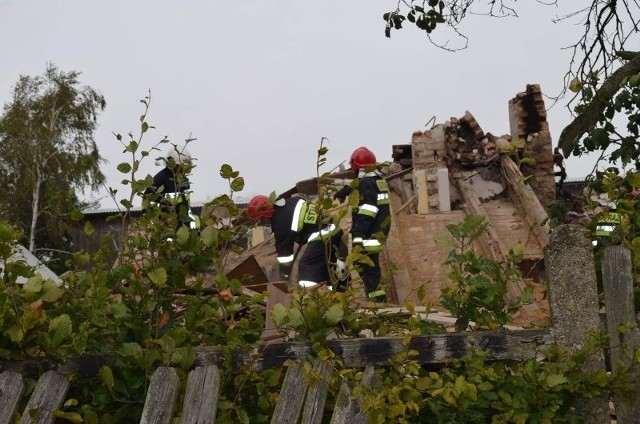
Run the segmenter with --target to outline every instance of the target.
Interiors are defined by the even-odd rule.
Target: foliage
[[[603,193],[615,205],[616,211],[620,216],[620,223],[613,235],[612,244],[621,244],[632,252],[632,266],[636,304],[636,310],[640,310],[640,183],[640,171],[630,171],[622,175],[618,169],[612,167],[604,171],[598,171],[594,177],[588,182],[588,188],[597,194]]]
[[[226,164],[221,167],[220,176],[229,182],[230,195],[221,195],[205,206],[210,210],[202,216],[203,227],[199,233],[183,226],[177,229],[176,215],[159,209],[144,192],[151,182],[149,175],[139,179],[136,173],[142,160],[151,152],[143,147],[143,137],[151,127],[145,120],[150,98],[145,98],[145,112],[141,117],[139,138],[123,143],[125,152],[131,153],[131,163],[117,165],[132,193],[120,199],[121,213],[114,219],[120,219],[126,231],[103,238],[101,248],[92,256],[83,251],[76,252],[68,262],[63,285],[59,287],[50,281],[44,281],[23,263],[13,262],[4,266],[0,331],[0,352],[4,359],[35,358],[58,362],[83,354],[110,354],[95,380],[83,381],[79,375],[70,395],[77,399],[76,411],[88,422],[122,422],[140,415],[145,391],[152,371],[160,364],[176,366],[184,374],[194,361],[194,348],[203,345],[216,345],[228,349],[247,348],[256,344],[264,327],[264,295],[243,295],[241,280],[227,278],[224,271],[226,260],[241,250],[240,240],[246,235],[246,227],[224,220],[212,212],[216,208],[225,208],[231,218],[237,220],[242,213],[232,199],[234,193],[243,189],[244,183],[238,172]],[[264,406],[254,413],[264,413],[273,396],[265,392],[266,383],[243,385],[241,379],[263,379],[248,369],[244,375],[225,374],[224,384],[232,393],[221,405],[231,410],[254,411],[256,404]],[[10,256],[17,233],[2,227],[2,260]],[[139,218],[132,218],[131,209],[136,196],[141,197],[146,212]],[[23,288],[15,283],[17,274],[27,277],[28,281]],[[88,236],[95,230],[87,222],[84,227]],[[271,372],[270,385],[280,372]],[[76,210],[73,218],[81,220],[83,215]],[[163,139],[150,149],[171,141]],[[116,190],[110,190],[114,200],[118,194]],[[121,143],[124,137],[115,135]],[[246,402],[245,408],[237,405]]]
[[[522,247],[510,251],[505,264],[479,255],[475,252],[474,244],[485,232],[488,225],[483,216],[468,214],[460,224],[450,224],[446,226],[452,238],[437,240],[439,244],[454,247],[445,262],[451,269],[448,275],[454,286],[442,289],[442,305],[456,317],[456,331],[464,331],[473,320],[478,329],[490,329],[501,328],[510,321],[510,313],[516,311],[522,299],[518,298],[510,302],[506,300],[509,285],[521,280],[522,276],[517,265],[522,260]],[[521,297],[528,298],[532,295],[531,288],[527,288]]]
[[[70,214],[73,209],[83,206],[76,192],[88,188],[95,190],[105,181],[99,166],[102,160],[93,137],[97,122],[97,114],[106,107],[104,98],[92,88],[79,86],[79,73],[75,71],[67,72],[61,71],[50,63],[42,76],[21,76],[14,88],[12,101],[4,106],[4,112],[0,120],[0,198],[13,200],[0,204],[0,217],[18,225],[25,237],[20,241],[42,259],[49,259],[49,266],[62,271],[64,262],[69,257],[60,255],[61,251],[71,252],[70,237]]]
[[[628,75],[616,74],[603,82],[601,75],[593,74],[587,79],[579,81],[574,89],[581,97],[581,101],[575,106],[575,112],[584,119],[588,121],[589,128],[582,127],[585,131],[585,136],[581,141],[579,137],[566,135],[572,131],[565,129],[563,136],[567,143],[572,143],[568,152],[565,148],[565,155],[569,152],[576,156],[600,151],[602,157],[613,163],[619,163],[624,167],[634,163],[636,170],[640,170],[638,159],[640,152],[637,140],[640,135],[640,54],[627,64],[638,64],[635,69],[631,69]],[[618,116],[626,119],[626,131],[619,129]],[[611,84],[614,79],[619,80],[616,84]]]
[[[543,360],[530,359],[520,363],[503,362],[488,364],[486,354],[480,351],[473,351],[461,360],[457,360],[439,373],[430,372],[416,381],[416,387],[431,394],[420,414],[421,422],[454,423],[551,423],[575,422],[573,399],[605,396],[612,386],[628,384],[622,375],[610,376],[603,370],[585,374],[584,367],[589,357],[601,351],[606,345],[607,339],[594,334],[584,347],[572,354],[556,345],[542,351]]]
[[[539,7],[553,7],[562,11],[561,7],[569,7],[569,13],[558,14],[553,23],[568,21],[581,29],[574,44],[568,47],[572,48],[574,53],[567,74],[567,84],[574,76],[581,80],[585,79],[591,74],[609,75],[614,67],[617,53],[625,50],[628,45],[632,46],[639,27],[640,5],[632,0],[592,0],[580,6],[567,6],[556,1],[546,2],[537,2]],[[394,10],[384,13],[385,35],[390,38],[392,30],[400,30],[407,21],[423,32],[431,42],[442,49],[454,51],[466,48],[469,42],[462,29],[464,22],[477,17],[500,18],[519,18],[517,0],[413,0],[398,2]],[[441,37],[434,37],[436,28]]]
[[[250,362],[238,370],[231,370],[231,351],[253,349],[259,344],[264,322],[264,295],[244,295],[242,281],[226,277],[227,262],[242,250],[241,241],[247,234],[243,213],[233,201],[233,196],[245,186],[239,172],[225,164],[220,168],[220,176],[229,183],[229,194],[219,196],[206,205],[207,210],[224,207],[230,219],[222,219],[212,212],[204,212],[201,232],[175,226],[176,215],[159,209],[144,192],[151,182],[150,176],[138,177],[140,163],[169,139],[163,139],[146,150],[143,141],[151,127],[145,120],[151,97],[146,97],[138,138],[117,136],[132,163],[117,165],[132,193],[119,199],[121,213],[114,218],[127,225],[127,232],[107,235],[95,256],[81,250],[71,257],[61,287],[40,278],[22,261],[7,262],[21,232],[0,222],[0,266],[3,270],[0,297],[0,356],[5,360],[29,358],[59,363],[80,355],[95,355],[100,361],[96,377],[74,374],[67,404],[56,415],[71,422],[116,423],[139,420],[148,383],[152,372],[160,365],[174,366],[183,380],[194,363],[196,347],[216,345],[226,354],[221,374],[223,380],[218,420],[224,423],[254,423],[269,422],[283,380],[282,368],[257,372]],[[293,292],[291,307],[275,306],[270,317],[293,339],[311,341],[314,355],[336,367],[328,382],[330,400],[334,399],[343,383],[353,387],[353,396],[363,395],[363,407],[375,422],[486,422],[526,422],[563,422],[574,399],[600,395],[617,383],[613,376],[580,373],[582,363],[601,345],[588,344],[577,354],[569,355],[557,347],[546,353],[546,361],[531,360],[521,364],[488,363],[484,353],[477,351],[437,372],[421,367],[413,359],[415,353],[408,348],[411,337],[444,332],[443,328],[428,325],[410,301],[405,304],[406,313],[388,315],[377,309],[359,310],[351,290],[341,293],[320,290]],[[365,335],[402,337],[406,347],[388,365],[376,371],[378,384],[370,387],[362,384],[364,376],[361,370],[343,367],[340,360],[327,346],[326,340],[337,337],[359,337]],[[450,228],[455,253],[449,260],[469,289],[494,277],[503,286],[515,276],[514,265],[498,266],[467,254],[485,225],[477,216]],[[500,292],[501,288],[472,292],[491,313],[491,318],[466,315],[489,328],[504,318],[498,303],[487,302],[490,291]],[[141,217],[133,217],[131,209],[135,199],[140,197],[145,209]],[[303,370],[310,384],[317,384],[319,376],[307,363]],[[16,283],[18,275],[28,279],[23,288]],[[329,218],[333,205],[321,203]],[[425,290],[418,290],[417,299],[424,303]],[[95,230],[87,223],[84,230],[89,236]],[[115,201],[119,192],[110,190]],[[78,211],[74,218],[83,219]]]

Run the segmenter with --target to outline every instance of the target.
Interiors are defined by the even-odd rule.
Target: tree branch
[[[583,136],[593,130],[600,120],[609,100],[611,100],[621,87],[623,80],[627,77],[640,72],[640,52],[621,52],[617,55],[622,58],[630,60],[611,74],[604,82],[594,95],[593,99],[581,114],[577,115],[573,121],[564,128],[558,140],[558,145],[562,150],[564,156],[568,157],[571,153],[574,147]]]

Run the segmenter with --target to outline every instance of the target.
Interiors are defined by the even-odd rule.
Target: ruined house
[[[539,85],[528,85],[525,92],[519,93],[508,102],[511,134],[497,136],[483,130],[472,114],[468,111],[458,118],[452,118],[425,131],[413,132],[410,144],[390,146],[391,160],[385,174],[391,189],[392,222],[389,236],[380,262],[387,282],[388,300],[401,306],[406,300],[416,300],[417,289],[423,286],[430,302],[437,308],[441,290],[452,283],[447,278],[448,268],[442,264],[451,250],[435,243],[437,239],[448,237],[447,225],[460,223],[467,214],[482,214],[489,223],[488,230],[480,240],[477,249],[480,254],[501,261],[516,244],[524,248],[523,274],[528,277],[531,284],[538,285],[544,274],[544,249],[549,239],[547,208],[556,198],[552,141],[546,117],[545,107]],[[259,266],[263,272],[261,283],[276,282],[278,277],[273,240],[256,231],[253,246],[232,264],[240,269]],[[537,303],[525,307],[522,313],[536,325],[547,319],[548,311],[540,293]],[[313,197],[317,188],[317,179],[299,182],[285,194]],[[330,175],[332,184],[345,184],[343,173]],[[515,296],[522,287],[512,289]],[[348,233],[348,219],[343,224]]]
[[[400,306],[407,300],[415,301],[418,288],[423,288],[431,305],[437,310],[441,290],[451,284],[447,276],[449,269],[443,264],[451,248],[438,245],[436,240],[450,236],[446,225],[460,223],[467,214],[484,215],[490,226],[476,247],[478,253],[501,262],[511,249],[518,245],[523,246],[522,272],[537,289],[538,301],[521,309],[519,322],[525,325],[543,325],[548,318],[548,307],[543,295],[544,249],[549,239],[547,208],[556,198],[552,141],[546,116],[545,106],[539,85],[528,85],[525,90],[508,101],[510,134],[496,135],[485,131],[470,112],[437,124],[425,131],[416,131],[411,136],[410,143],[389,146],[390,159],[385,170],[390,189],[392,217],[390,233],[381,260],[388,300]],[[267,289],[271,294],[266,309],[276,303],[288,303],[287,287],[293,283],[280,281],[273,237],[267,228],[254,228],[249,236],[245,252],[229,259],[226,271],[230,277],[254,276],[245,289],[261,292]],[[317,193],[318,179],[314,178],[298,182],[281,196],[302,195],[311,199]],[[319,183],[341,185],[349,182],[349,172],[334,173]],[[350,222],[348,213],[342,224],[348,236]],[[95,222],[100,234],[111,224],[99,225]],[[100,214],[87,214],[86,219],[100,219]],[[512,288],[511,295],[517,295],[523,286]],[[267,315],[267,329],[272,328]]]

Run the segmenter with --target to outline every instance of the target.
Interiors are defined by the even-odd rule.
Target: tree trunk
[[[32,214],[30,230],[29,241],[29,250],[34,253],[35,247],[35,241],[37,225],[38,215],[39,217],[39,211],[40,189],[42,182],[41,174],[38,169],[36,173],[36,179],[32,195]]]

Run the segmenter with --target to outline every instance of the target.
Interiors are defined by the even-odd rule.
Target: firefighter
[[[151,200],[152,202],[157,200],[162,211],[166,213],[175,213],[177,217],[177,226],[185,225],[189,228],[196,229],[200,227],[199,222],[199,218],[192,213],[190,206],[190,183],[188,178],[188,174],[191,170],[192,166],[192,157],[186,148],[182,148],[174,145],[167,153],[165,157],[161,157],[156,160],[157,165],[161,164],[165,166],[153,178],[153,183],[145,190],[145,195],[152,196]]]
[[[276,200],[272,205],[267,196],[263,195],[257,195],[251,199],[247,207],[247,215],[253,221],[262,225],[271,226],[275,239],[275,246],[280,272],[284,278],[288,280],[295,259],[294,246],[307,245],[298,267],[298,283],[301,287],[313,288],[324,282],[331,288],[330,272],[334,271],[338,282],[336,290],[341,291],[346,288],[349,276],[344,259],[347,253],[347,248],[344,242],[342,229],[334,223],[321,225],[315,206],[300,197]]]
[[[390,222],[389,189],[386,181],[376,167],[377,162],[374,153],[365,147],[359,147],[353,151],[350,160],[351,169],[357,173],[357,180],[358,206],[353,208],[351,232],[353,247],[360,246],[362,252],[371,260],[372,264],[361,261],[356,265],[363,280],[367,297],[373,301],[386,302],[386,293],[380,289],[381,273],[379,261],[379,254],[382,250],[389,232]],[[334,198],[343,201],[351,192],[350,186],[346,186],[335,194]]]

